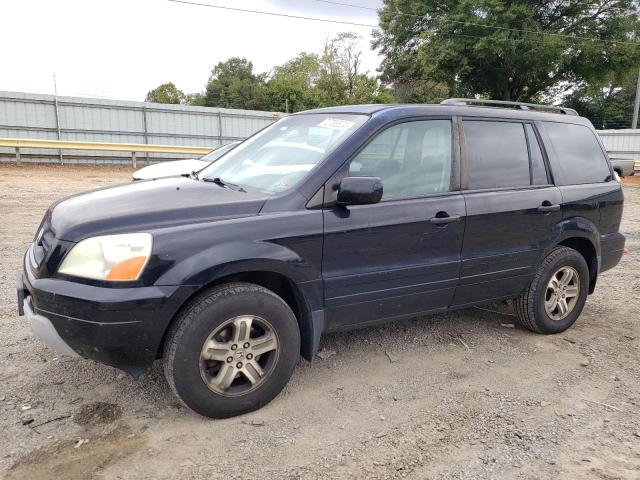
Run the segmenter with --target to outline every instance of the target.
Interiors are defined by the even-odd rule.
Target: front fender
[[[296,252],[282,245],[265,241],[234,241],[212,246],[182,260],[175,264],[156,281],[156,285],[184,285],[203,286],[223,277],[239,273],[254,271],[265,271],[278,273],[287,277],[296,283],[312,281],[320,278],[320,273],[317,267],[311,264]]]
[[[278,273],[294,283],[296,300],[299,305],[301,314],[299,319],[302,338],[301,354],[310,361],[317,350],[324,325],[322,282],[318,268],[306,261],[294,251],[282,245],[265,241],[247,242],[236,241],[213,246],[181,261],[175,265],[158,279],[156,285],[193,285],[196,292],[220,279],[236,274],[255,272]]]

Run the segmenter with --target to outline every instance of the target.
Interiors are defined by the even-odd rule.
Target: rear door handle
[[[550,202],[546,201],[543,204],[538,207],[538,212],[544,213],[553,212],[559,211],[561,207],[559,204],[551,204]]]
[[[443,225],[460,221],[461,220],[461,216],[449,216],[445,213],[441,214],[437,214],[443,216],[437,216],[433,217],[429,220],[431,224],[439,225]]]

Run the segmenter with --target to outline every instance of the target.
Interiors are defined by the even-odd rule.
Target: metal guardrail
[[[15,149],[15,153],[16,163],[20,164],[21,160],[20,155],[20,148],[71,150],[114,151],[131,152],[132,165],[135,169],[137,166],[136,153],[163,153],[192,154],[200,156],[210,152],[214,148],[204,147],[181,146],[140,144],[110,143],[98,142],[76,141],[49,140],[35,139],[4,138],[0,138],[0,147],[7,147]]]
[[[136,153],[164,153],[191,154],[200,156],[208,153],[215,148],[202,147],[162,145],[144,144],[112,143],[99,142],[77,141],[48,140],[38,139],[4,138],[0,138],[0,147],[15,148],[15,153],[16,163],[20,164],[21,160],[20,155],[20,148],[71,150],[115,151],[131,152],[132,165],[135,169],[137,166]],[[640,172],[640,160],[636,160],[634,166],[635,172]],[[609,151],[610,154],[620,153],[631,154],[637,152],[615,151]]]

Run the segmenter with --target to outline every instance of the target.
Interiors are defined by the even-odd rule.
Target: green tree
[[[263,92],[262,104],[267,110],[295,112],[318,107],[322,104],[320,94],[316,86],[321,73],[319,55],[303,52],[281,66],[275,67],[272,76],[268,81]]]
[[[381,85],[376,77],[369,76],[365,74],[357,74],[352,80],[352,86],[349,87],[351,92],[347,99],[347,104],[368,104],[366,103],[378,104],[393,103],[395,100],[390,90]]]
[[[326,40],[319,54],[303,52],[283,65],[274,68],[273,73],[267,82],[264,92],[263,105],[270,110],[284,110],[287,105],[290,113],[313,108],[345,104],[366,103],[389,103],[393,101],[391,93],[381,85],[377,78],[366,74],[361,69],[361,51],[358,45],[359,37],[352,33],[346,32]]]
[[[633,113],[633,107],[636,91],[636,83],[638,79],[637,71],[633,70],[626,75],[622,76],[612,74],[606,83],[593,85],[587,84],[577,89],[567,96],[563,103],[567,106],[574,108],[582,115],[590,119],[596,128],[601,129],[631,128],[631,121]]]
[[[391,83],[400,100],[434,101],[442,96],[479,96],[497,99],[526,101],[535,100],[555,87],[600,82],[612,71],[623,72],[636,67],[640,61],[640,47],[632,43],[638,36],[640,23],[637,0],[583,0],[579,1],[531,0],[385,0],[379,15],[380,30],[375,33],[373,47],[379,48],[384,58],[382,64],[383,81]]]
[[[187,95],[182,91],[178,89],[174,83],[170,82],[169,83],[165,83],[148,92],[145,101],[148,102],[168,104],[187,104]]]
[[[245,109],[261,109],[260,99],[264,85],[264,75],[256,75],[253,71],[253,64],[245,58],[233,57],[226,61],[218,63],[213,69],[209,80],[206,86],[204,105],[214,107]]]
[[[188,94],[187,97],[187,104],[193,106],[206,106],[206,96],[202,93],[196,93],[192,94]]]

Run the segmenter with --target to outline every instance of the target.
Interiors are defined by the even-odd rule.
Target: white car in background
[[[133,172],[133,180],[148,180],[173,176],[186,175],[201,170],[212,163],[237,146],[240,142],[234,142],[215,149],[199,159],[191,159],[168,161],[149,165]]]

